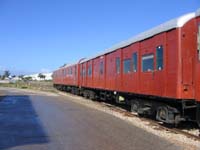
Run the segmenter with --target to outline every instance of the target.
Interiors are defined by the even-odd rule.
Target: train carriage
[[[69,89],[75,89],[77,94],[83,95],[92,99],[113,100],[131,105],[131,110],[144,115],[155,115],[158,120],[168,123],[178,124],[177,123],[188,120],[197,122],[200,125],[200,71],[200,9],[194,13],[190,13],[162,24],[148,31],[142,33],[126,41],[124,41],[108,49],[103,53],[94,57],[80,61],[76,65],[77,74],[73,74],[70,78],[66,77],[71,83],[72,79],[76,84],[69,83],[59,80],[59,75],[63,79],[62,68],[54,73],[54,82],[55,86],[71,87]],[[66,68],[72,67],[71,65]]]

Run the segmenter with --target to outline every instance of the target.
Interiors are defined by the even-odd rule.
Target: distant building
[[[12,77],[14,78],[10,77],[9,80],[9,82],[12,83],[14,83],[21,80],[21,78],[20,78],[16,76],[17,77]]]
[[[0,80],[0,83],[9,83],[9,80]]]
[[[33,81],[34,80],[38,81],[47,80],[52,80],[52,73],[42,73],[43,76],[44,74],[45,78],[43,79],[38,77],[39,73],[36,74],[28,75],[23,76],[25,77],[23,78],[30,77],[31,77]]]

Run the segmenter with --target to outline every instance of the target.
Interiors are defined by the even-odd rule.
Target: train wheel
[[[161,106],[157,108],[156,119],[163,122],[167,122],[168,118],[169,118],[168,114],[168,110],[167,107],[163,106]]]
[[[72,86],[71,93],[75,95],[75,87],[74,89]]]
[[[135,100],[132,100],[131,103],[131,112],[133,112],[137,113],[139,108],[139,102]]]
[[[88,91],[86,90],[84,90],[83,95],[87,100],[88,97]]]
[[[89,91],[89,99],[94,100],[95,100],[95,92],[91,91]]]

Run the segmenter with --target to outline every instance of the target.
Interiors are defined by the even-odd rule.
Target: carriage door
[[[86,87],[84,86],[86,86],[87,78],[87,64],[86,66],[87,62],[86,61],[83,65],[83,75],[82,86]]]
[[[153,79],[154,77],[154,91],[155,95],[162,96],[163,96],[165,91],[164,92],[165,88],[164,89],[165,85],[165,81],[164,78],[166,67],[165,68],[164,58],[166,49],[165,42],[165,34],[167,33],[164,33],[160,34],[154,37],[154,41],[155,41],[153,48],[155,52],[154,54],[155,57],[154,62],[155,60],[154,72],[153,76],[154,75]]]
[[[82,86],[83,85],[82,81],[83,83],[83,64],[79,64],[80,68],[79,75],[80,73],[79,82],[79,86]]]
[[[140,82],[140,90],[142,94],[153,95],[155,94],[154,89],[155,91],[154,86],[155,79],[154,75],[155,71],[154,73],[155,65],[155,53],[154,46],[155,45],[151,44],[155,42],[151,39],[150,39],[143,41],[141,44],[141,60],[140,58],[141,63],[141,67]]]
[[[101,56],[100,58],[99,69],[99,83],[98,81],[99,85],[98,83],[99,87],[100,88],[106,88],[104,87],[105,85],[105,56]]]
[[[123,88],[122,90],[124,91],[131,92],[133,83],[134,81],[132,79],[132,69],[131,64],[132,54],[130,46],[125,48],[122,51],[123,58],[122,60],[123,64],[122,66],[123,70],[121,71],[123,72],[122,75],[122,88]]]
[[[200,77],[199,79],[200,71],[200,18],[198,18],[197,21],[197,33],[196,38],[197,36],[196,40],[196,44],[194,44],[198,46],[196,46],[197,52],[197,57],[195,65],[196,65],[195,70],[196,68],[195,73],[195,87],[196,85],[195,90],[195,99],[199,100],[200,102],[200,91],[199,93],[200,89]]]
[[[74,80],[74,84],[77,85],[78,81],[77,70],[77,65],[75,65],[74,68],[74,76],[75,76]]]
[[[164,82],[165,84],[164,75],[165,75],[164,70],[165,69],[164,64],[165,66],[164,61],[165,37],[165,33],[163,33],[155,36],[149,39],[148,39],[141,43],[141,72],[140,85],[141,85],[140,89],[142,93],[150,95],[162,96],[164,93]]]
[[[121,55],[121,49],[119,50],[117,50],[115,54],[115,82],[114,89],[117,91],[121,91],[121,78],[122,72],[121,74],[122,70],[121,72],[122,68],[121,70],[122,66]]]
[[[189,23],[183,27],[181,33],[181,43],[182,61],[182,88],[181,90],[182,94],[182,98],[186,99],[190,99],[194,97],[194,61],[194,57],[197,53],[197,41],[196,39],[197,35],[194,36],[195,27],[194,24],[189,24]],[[198,75],[199,77],[199,74]]]

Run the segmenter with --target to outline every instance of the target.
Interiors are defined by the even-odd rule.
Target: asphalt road
[[[67,100],[71,97],[37,94],[32,94],[24,92],[20,92],[17,90],[8,90],[8,89],[2,92],[8,95],[0,101],[0,150],[178,150],[183,148],[171,143],[147,132],[128,123],[110,115]]]

